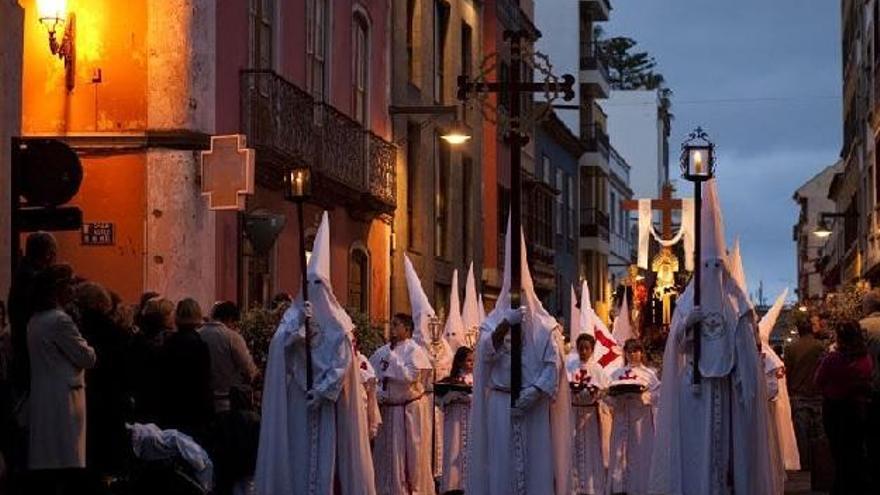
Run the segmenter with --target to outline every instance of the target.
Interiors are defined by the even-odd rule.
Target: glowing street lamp
[[[75,14],[67,12],[66,0],[37,0],[37,10],[39,22],[47,29],[48,35],[49,47],[52,54],[57,56],[63,60],[65,69],[66,90],[71,91],[75,88],[75,63],[76,59],[75,40]],[[66,25],[61,42],[57,41],[56,33],[59,27]]]

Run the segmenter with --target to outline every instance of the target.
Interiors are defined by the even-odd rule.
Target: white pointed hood
[[[579,325],[578,334],[572,336],[572,340],[576,341],[577,337],[582,333],[586,333],[595,336],[594,328],[597,317],[591,305],[591,298],[589,286],[587,280],[583,279],[581,287],[580,312],[579,313],[580,320]]]
[[[479,326],[482,321],[482,317],[480,307],[481,302],[477,294],[474,273],[473,262],[471,262],[467,276],[465,290],[465,297],[462,312],[462,320],[463,328],[467,331],[478,331]]]
[[[701,307],[703,314],[719,324],[715,326],[721,337],[701,340],[702,356],[711,356],[700,360],[700,367],[704,376],[721,376],[730,372],[734,364],[733,354],[726,351],[732,348],[735,329],[741,317],[753,308],[740,284],[733,276],[726,249],[723,217],[715,179],[703,183],[703,187],[705,200],[701,214],[702,228],[702,243],[700,255],[701,271]],[[694,307],[693,279],[678,300],[670,329],[670,337],[678,338],[685,333],[684,323]]]
[[[536,294],[528,266],[526,245],[524,236],[521,230],[520,234],[521,252],[521,304],[526,307],[527,318],[532,318],[533,325],[523,325],[524,330],[523,334],[525,338],[535,338],[540,339],[544,338],[538,330],[544,330],[549,334],[558,324],[555,318],[546,311]],[[510,307],[511,259],[510,253],[511,249],[510,219],[508,218],[508,227],[505,239],[505,252],[503,282],[495,307],[487,318],[491,323],[490,327],[495,328],[503,318],[502,313]],[[525,327],[529,327],[536,332],[526,332]]]
[[[633,331],[627,299],[625,293],[617,316],[614,321],[612,334],[616,342],[620,345],[624,344],[628,340],[636,337]]]
[[[322,215],[321,221],[315,237],[312,252],[307,267],[307,274],[309,282],[313,283],[319,280],[332,290],[330,264],[330,243],[329,220],[328,212],[324,211]]]
[[[732,277],[737,283],[746,295],[748,292],[748,287],[744,270],[740,240],[737,238],[734,243],[734,245],[729,255],[729,267]]]
[[[569,325],[569,337],[571,345],[574,346],[577,338],[581,334],[580,325],[580,320],[581,318],[580,311],[577,304],[577,296],[574,285],[570,285],[570,302]]]
[[[777,298],[774,303],[768,311],[762,318],[759,323],[759,331],[762,343],[769,343],[769,338],[784,306],[785,300],[788,294],[788,288],[786,288]]]
[[[450,306],[444,329],[444,336],[449,344],[452,352],[456,352],[458,348],[466,344],[465,328],[460,311],[461,309],[459,298],[458,271],[454,269],[452,278],[450,298]]]
[[[758,324],[759,333],[763,352],[767,361],[766,365],[766,369],[776,369],[784,367],[784,362],[769,344],[769,338],[783,308],[788,292],[787,287],[778,297],[774,303]]]
[[[312,253],[307,266],[307,274],[309,297],[314,319],[319,323],[322,332],[331,332],[339,329],[349,335],[354,331],[354,325],[350,317],[338,301],[333,291],[331,280],[330,257],[330,229],[328,212],[324,211],[322,215],[320,224],[315,236]],[[300,304],[294,304],[287,311],[283,320],[289,319],[287,313],[291,313],[291,318],[294,312],[299,311]],[[302,302],[302,293],[297,295],[297,301]]]
[[[615,369],[623,364],[622,351],[619,344],[614,338],[604,322],[597,315],[591,305],[591,297],[588,283],[586,279],[582,281],[579,331],[578,335],[586,333],[596,338],[596,345],[591,360],[604,368]],[[572,342],[572,354],[576,355],[576,334]]]
[[[478,297],[478,306],[480,317],[480,323],[481,323],[486,320],[487,316],[484,303],[482,294],[481,293]]]
[[[725,229],[716,180],[712,179],[706,182],[703,187],[704,193],[703,206],[701,211],[702,243],[700,256],[702,261],[711,260],[727,260],[727,250],[725,238]]]
[[[436,317],[436,313],[431,305],[423,288],[420,280],[409,257],[404,253],[405,276],[411,309],[411,315],[415,325],[413,337],[416,341],[424,345],[430,345],[431,339],[429,326],[431,318]]]

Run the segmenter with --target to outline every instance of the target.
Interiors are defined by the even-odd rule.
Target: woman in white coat
[[[609,466],[609,476],[610,494],[624,493],[630,495],[644,495],[648,493],[648,488],[654,433],[654,416],[653,409],[656,402],[660,383],[655,372],[644,364],[644,349],[640,341],[631,338],[624,344],[625,365],[612,373],[609,395],[606,400],[613,410],[613,422]]]
[[[37,274],[34,284],[34,306],[36,311],[28,323],[27,338],[31,378],[29,416],[30,421],[28,467],[39,474],[35,477],[41,486],[35,488],[34,492],[55,490],[61,486],[76,491],[69,484],[76,475],[71,469],[85,468],[86,428],[86,403],[84,370],[95,366],[96,354],[82,336],[73,320],[62,308],[73,300],[73,270],[67,265],[54,265]]]

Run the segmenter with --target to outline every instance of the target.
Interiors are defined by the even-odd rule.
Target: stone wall
[[[216,298],[216,240],[215,214],[207,209],[207,203],[200,193],[200,154],[196,151],[152,149],[147,152],[146,197],[145,289],[158,291],[172,298],[195,297],[206,311]],[[215,78],[215,5],[211,0],[165,0],[148,2],[148,128],[152,131],[191,131],[212,133],[214,128]]]

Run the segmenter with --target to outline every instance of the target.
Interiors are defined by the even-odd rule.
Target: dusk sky
[[[702,125],[717,144],[719,185],[729,244],[738,234],[743,244],[744,261],[751,292],[756,292],[760,281],[764,281],[765,297],[769,304],[784,287],[796,288],[795,245],[791,237],[799,210],[791,198],[796,187],[839,158],[842,131],[841,104],[842,81],[839,1],[824,0],[747,0],[725,1],[687,0],[612,0],[612,19],[603,26],[608,36],[628,36],[639,42],[638,49],[652,54],[674,94],[672,111],[675,117],[670,142],[670,175],[679,177],[678,150],[681,142],[694,127]],[[577,1],[536,0],[536,23],[544,34],[538,48],[550,55],[557,73],[568,72],[576,76],[577,36]],[[688,194],[692,185],[678,181],[679,195]]]

